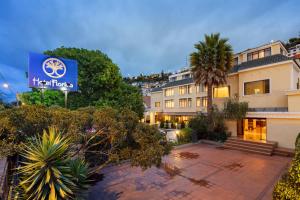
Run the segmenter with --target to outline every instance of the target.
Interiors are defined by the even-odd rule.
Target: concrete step
[[[287,157],[293,157],[295,155],[295,151],[292,149],[285,148],[279,147],[278,147],[274,149],[273,154],[274,155],[282,156]]]
[[[225,142],[227,143],[225,144],[239,145],[252,147],[261,149],[272,150],[274,149],[274,146],[259,144],[261,143],[255,144],[257,143],[250,143],[237,141],[229,140]]]
[[[262,155],[271,156],[272,154],[272,153],[260,151],[252,150],[247,148],[243,148],[231,146],[231,147],[228,148],[231,149],[240,151],[244,151],[245,152],[258,154]],[[226,146],[225,148],[227,148]]]
[[[235,137],[231,137],[227,139],[223,146],[225,148],[243,151],[251,153],[255,153],[258,154],[271,156],[273,153],[274,149],[277,145],[277,143],[275,142],[263,141],[245,140],[241,138]]]
[[[272,154],[273,150],[273,148],[263,148],[255,146],[251,146],[246,144],[247,145],[241,144],[235,144],[229,143],[225,143],[223,147],[227,148],[231,148],[233,147],[243,149],[247,149],[255,151],[266,152],[264,153]]]
[[[277,142],[269,141],[264,141],[248,140],[244,140],[243,138],[235,137],[231,137],[226,140],[228,141],[235,141],[239,142],[259,145],[277,147]]]

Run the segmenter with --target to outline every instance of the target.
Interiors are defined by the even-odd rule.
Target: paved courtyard
[[[162,159],[164,163],[161,168],[151,167],[153,168],[143,171],[136,167],[132,167],[128,164],[124,164],[107,168],[103,170],[104,176],[104,180],[100,182],[91,189],[89,196],[89,200],[114,200],[118,199],[125,200],[146,200],[150,199],[159,200],[179,199],[214,200],[233,200],[272,199],[272,189],[274,184],[287,167],[291,159],[277,156],[264,156],[232,150],[217,148],[211,145],[198,144],[173,150],[171,154]]]

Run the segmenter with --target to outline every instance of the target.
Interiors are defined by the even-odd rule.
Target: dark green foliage
[[[160,124],[160,128],[164,128],[165,125],[165,121],[163,120],[161,120]]]
[[[178,143],[181,144],[188,143],[192,141],[192,129],[187,127],[188,128],[185,128],[181,129],[178,135],[177,136]]]
[[[238,99],[228,99],[224,104],[224,109],[223,111],[226,119],[236,120],[240,120],[244,118],[245,117],[248,110],[248,103],[246,102],[239,102]]]
[[[287,49],[288,49],[297,45],[298,44],[300,44],[300,36],[298,37],[290,38],[289,40],[285,45]]]
[[[181,123],[181,128],[180,126],[181,129],[185,128],[185,122],[183,120]]]
[[[21,94],[20,97],[20,101],[28,105],[34,104],[35,105],[44,105],[49,107],[50,106],[59,106],[63,107],[64,105],[64,95],[62,91],[56,90],[45,90],[44,93],[44,98],[42,98],[42,92],[36,89],[33,89],[32,92],[26,92]]]
[[[219,111],[215,106],[211,114],[212,118],[212,122],[208,122],[210,121],[206,115],[202,114],[202,113],[194,118],[191,119],[189,123],[189,127],[197,134],[199,140],[200,139],[207,139],[211,140],[224,142],[227,138],[227,129],[225,125],[225,120],[223,112]],[[211,124],[210,127],[209,129],[209,124]]]
[[[273,199],[276,200],[299,200],[300,196],[300,145],[300,133],[296,139],[296,143],[295,156],[293,160],[287,174],[284,175],[281,179],[276,185],[273,192]]]

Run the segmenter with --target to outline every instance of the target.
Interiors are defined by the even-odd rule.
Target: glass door
[[[266,141],[266,119],[254,118],[247,118],[243,120],[243,135],[244,139],[258,140],[262,141]]]

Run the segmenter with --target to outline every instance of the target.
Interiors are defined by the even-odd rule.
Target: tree
[[[37,89],[33,88],[32,92],[27,92],[20,94],[20,101],[28,105],[44,105],[48,107],[51,106],[64,106],[64,95],[62,91],[56,90],[45,90],[42,98],[42,92]]]
[[[207,109],[209,121],[211,121],[211,115],[213,107],[212,101],[213,95],[213,86],[218,86],[226,83],[227,75],[231,68],[232,68],[233,54],[232,48],[227,39],[220,38],[220,34],[218,32],[217,34],[205,35],[205,40],[195,44],[196,52],[193,52],[190,56],[190,61],[192,69],[194,79],[196,84],[202,84],[206,85],[208,89],[207,94],[208,98]]]

